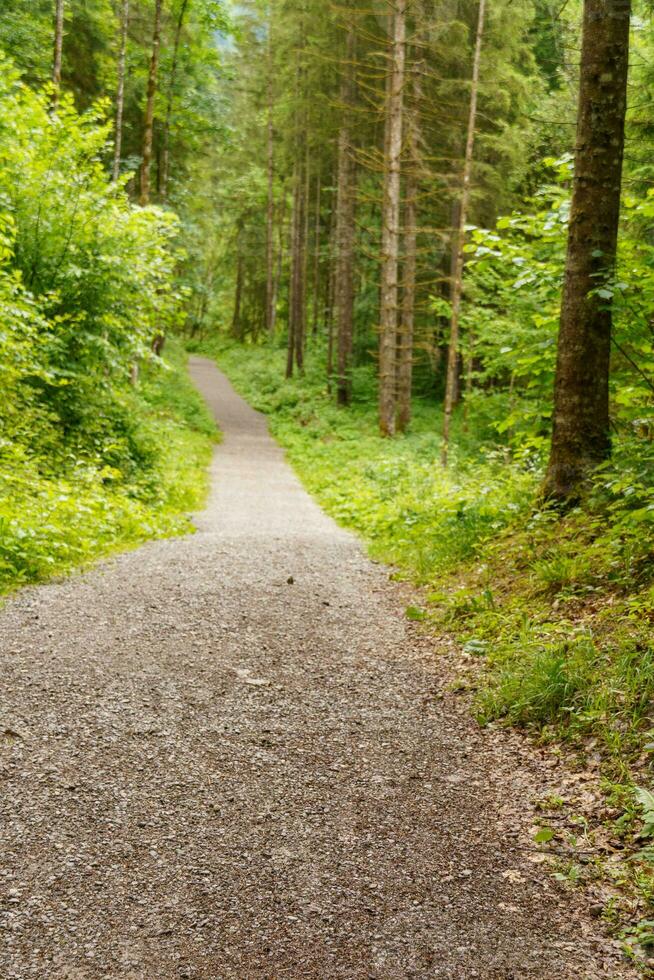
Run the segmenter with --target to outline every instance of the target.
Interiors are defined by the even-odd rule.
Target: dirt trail
[[[584,978],[629,976],[598,928],[528,860],[529,852],[502,807],[524,791],[509,750],[502,752],[463,714],[437,698],[437,662],[403,617],[402,597],[383,569],[368,562],[356,540],[331,522],[303,490],[267,432],[265,421],[244,403],[210,362],[195,358],[191,370],[225,432],[213,466],[213,493],[193,537],[148,545],[66,581],[22,592],[0,612],[1,675],[0,783],[0,978],[14,978],[338,978]]]

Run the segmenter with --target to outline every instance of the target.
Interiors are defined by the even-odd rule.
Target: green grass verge
[[[19,586],[47,579],[114,551],[139,544],[147,539],[184,534],[192,529],[188,514],[200,507],[207,491],[207,467],[218,432],[209,412],[187,376],[183,348],[173,340],[166,345],[164,366],[150,365],[143,370],[137,389],[117,392],[115,404],[129,420],[131,441],[138,445],[139,456],[128,472],[106,461],[90,453],[67,458],[60,444],[56,460],[36,455],[15,444],[0,457],[0,593],[6,593]]]

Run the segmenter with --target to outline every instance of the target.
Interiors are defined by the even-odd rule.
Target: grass
[[[520,727],[547,744],[566,745],[583,771],[587,757],[600,758],[599,772],[592,771],[617,815],[608,831],[630,857],[610,871],[610,880],[629,885],[633,897],[619,913],[620,899],[607,901],[616,922],[631,921],[630,951],[637,948],[654,894],[654,849],[641,850],[642,813],[634,787],[651,787],[654,744],[654,456],[650,445],[624,439],[617,444],[613,463],[604,467],[582,507],[563,515],[538,505],[539,467],[510,464],[484,419],[471,418],[470,434],[455,426],[453,463],[446,473],[440,466],[439,410],[432,399],[417,399],[410,434],[389,441],[377,435],[375,385],[371,369],[359,368],[354,376],[355,402],[348,411],[336,408],[327,391],[324,378],[311,358],[305,377],[283,380],[284,352],[273,347],[241,347],[216,340],[202,345],[203,352],[214,356],[247,401],[268,415],[271,429],[309,490],[338,522],[360,533],[372,555],[395,566],[396,574],[423,587],[420,605],[408,607],[407,616],[455,637],[474,669],[466,672],[466,688],[472,684],[475,711],[481,724],[492,722]],[[575,866],[574,880],[585,877]]]
[[[144,370],[137,391],[122,393],[120,408],[129,418],[141,456],[129,473],[90,456],[73,455],[71,459],[42,459],[15,445],[11,456],[0,457],[0,593],[6,593],[22,585],[42,581],[115,551],[142,543],[148,539],[186,533],[192,529],[188,515],[202,504],[207,488],[207,466],[218,431],[205,406],[186,375],[184,350],[174,340],[167,345],[164,367],[151,365]]]

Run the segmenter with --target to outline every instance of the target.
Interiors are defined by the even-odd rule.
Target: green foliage
[[[551,407],[572,169],[570,155],[544,161],[550,179],[522,209],[498,220],[495,230],[472,229],[468,246],[467,279],[468,300],[462,318],[465,354],[475,359],[475,385],[468,398],[470,412],[492,411],[495,429],[519,457],[541,458],[549,443]],[[621,237],[617,271],[611,280],[597,284],[597,294],[613,304],[614,316],[614,343],[611,379],[611,407],[614,423],[620,435],[631,434],[648,439],[654,427],[651,405],[654,388],[654,339],[650,315],[654,300],[654,250],[648,233],[654,213],[654,192],[647,190],[643,196],[628,194],[625,198],[625,234]],[[443,314],[443,299],[434,297],[434,311]]]
[[[63,440],[54,435],[42,454],[19,443],[3,444],[0,460],[0,592],[56,575],[118,548],[134,545],[152,537],[163,537],[191,531],[188,514],[201,506],[207,486],[206,468],[216,430],[204,404],[186,376],[183,354],[172,344],[164,362],[150,364],[144,372],[138,392],[125,390],[119,403],[99,405],[113,423],[116,451],[121,447],[115,434],[120,422],[129,422],[131,440],[139,447],[140,459],[128,472],[112,465],[106,454],[73,456]]]
[[[47,0],[4,0],[0,20],[0,52],[5,52],[20,69],[22,74],[29,83],[43,85],[51,76],[53,24],[53,5]]]
[[[654,836],[654,793],[642,787],[636,787],[634,792],[637,802],[641,809],[643,823],[643,827],[640,834],[641,837],[650,837]]]
[[[482,721],[503,716],[513,723],[557,727],[559,734],[569,738],[593,732],[604,739],[607,750],[621,756],[642,724],[647,721],[650,700],[654,692],[654,648],[643,650],[639,644],[622,639],[620,643],[599,645],[593,636],[568,624],[568,638],[563,638],[563,623],[555,627],[540,624],[529,630],[523,630],[515,639],[510,635],[494,648],[491,663],[492,675],[479,697],[479,711]]]
[[[50,113],[47,94],[38,94],[20,84],[13,69],[4,61],[0,65],[0,382],[6,395],[0,406],[0,591],[62,570],[119,545],[186,529],[189,523],[178,515],[198,504],[204,488],[203,468],[214,428],[184,377],[178,354],[172,367],[149,354],[154,336],[170,327],[178,316],[180,297],[174,286],[176,220],[160,210],[132,207],[121,184],[111,184],[102,166],[108,135],[101,106],[80,116],[64,97],[56,114]],[[138,390],[129,385],[131,368],[142,361],[145,373]]]

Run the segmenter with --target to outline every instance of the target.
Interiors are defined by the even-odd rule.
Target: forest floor
[[[335,525],[301,487],[260,416],[247,406],[211,362],[194,358],[191,370],[225,433],[213,465],[213,490],[195,536],[151,543],[62,582],[22,591],[0,613],[3,661],[1,746],[3,859],[0,871],[0,975],[4,978],[344,977],[543,978],[616,978],[636,975],[584,906],[583,897],[553,879],[533,838],[537,800],[551,788],[548,762],[514,734],[480,729],[439,668],[432,639],[406,617],[407,587],[389,581],[388,569],[367,559],[357,538]]]

